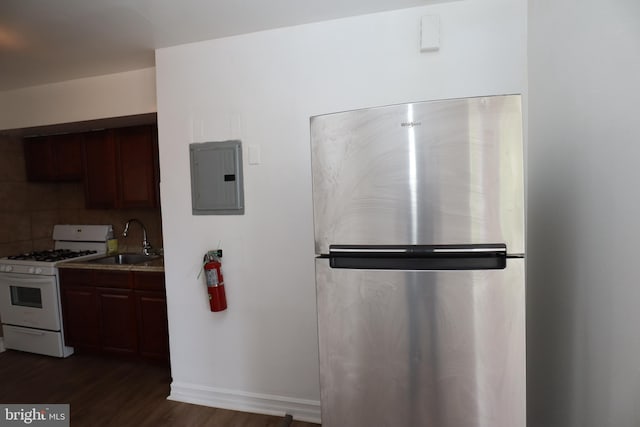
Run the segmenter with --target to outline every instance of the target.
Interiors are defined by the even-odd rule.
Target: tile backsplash
[[[143,222],[147,230],[149,240],[154,248],[162,247],[161,209],[123,209],[97,210],[84,208],[84,190],[82,182],[56,183],[35,183],[27,182],[22,142],[22,138],[16,136],[0,135],[0,257],[35,250],[49,249],[53,247],[52,230],[54,224],[112,224],[119,243],[120,251],[136,252],[141,250],[142,242],[142,232],[138,224],[132,224],[128,238],[121,237],[127,219],[137,218]]]

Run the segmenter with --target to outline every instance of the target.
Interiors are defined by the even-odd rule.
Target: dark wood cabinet
[[[100,323],[98,315],[96,293],[94,289],[87,287],[83,288],[69,286],[62,289],[63,318],[65,329],[65,340],[68,346],[79,346],[94,349],[100,348],[100,336],[98,332],[100,327]]]
[[[27,179],[30,181],[53,181],[55,177],[54,157],[52,148],[48,137],[33,137],[24,139],[24,150]]]
[[[98,303],[95,288],[89,284],[91,279],[88,271],[76,270],[61,270],[60,276],[65,285],[61,287],[61,299],[65,341],[67,345],[96,350],[100,349],[100,321],[98,309]]]
[[[82,179],[82,136],[79,134],[62,134],[56,135],[24,138],[24,152],[27,175],[28,181],[78,181]]]
[[[101,347],[103,351],[107,352],[133,355],[137,353],[137,339],[135,305],[132,286],[131,272],[127,271],[95,270],[92,275],[92,283],[96,288],[100,325]]]
[[[82,157],[82,135],[76,134],[63,135],[53,136],[50,138],[52,145],[55,158],[55,164],[57,172],[57,177],[59,181],[79,181],[83,178]]]
[[[87,208],[154,208],[159,206],[159,180],[158,149],[155,125],[145,125],[85,133],[83,158],[85,174],[85,198]]]
[[[135,305],[135,301],[133,291],[124,289],[97,288],[98,304],[101,323],[101,343],[103,351],[133,355],[137,353],[137,339]]]
[[[158,359],[166,359],[169,352],[166,299],[163,295],[157,292],[136,292],[136,303],[139,338],[139,351],[142,356]]]
[[[60,282],[65,338],[65,344],[82,349],[167,361],[169,357],[169,346],[164,273],[156,272],[68,269],[60,269]]]
[[[151,124],[93,131],[81,133],[30,137],[24,139],[24,153],[28,180],[45,182],[76,181],[84,180],[86,208],[95,209],[132,208],[159,208],[159,162],[156,124]]]
[[[150,273],[135,273],[134,279],[138,332],[139,351],[142,356],[150,358],[161,359],[167,359],[169,352],[167,313],[165,290],[164,274],[160,273]]]
[[[84,133],[83,142],[83,160],[85,175],[84,183],[85,189],[85,204],[87,208],[96,208],[109,209],[115,207],[116,192],[115,171],[115,149],[112,132],[107,130]]]
[[[117,181],[118,195],[117,206],[123,208],[158,207],[158,185],[159,181],[158,150],[155,126],[138,126],[126,128],[116,129],[115,134],[117,153]]]

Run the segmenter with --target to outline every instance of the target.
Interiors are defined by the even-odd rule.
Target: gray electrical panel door
[[[244,214],[244,202],[242,168],[242,155],[241,140],[198,143],[190,144],[192,210],[193,215],[215,215]]]

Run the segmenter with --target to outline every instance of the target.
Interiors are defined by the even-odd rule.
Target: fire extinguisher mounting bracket
[[[216,250],[210,250],[206,252],[203,258],[203,262],[211,261],[212,260],[222,258],[222,249],[218,249]]]

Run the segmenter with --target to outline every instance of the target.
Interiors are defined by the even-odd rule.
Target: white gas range
[[[6,348],[59,357],[66,357],[73,354],[73,348],[64,345],[64,336],[62,319],[59,280],[57,265],[72,260],[90,259],[105,256],[107,240],[114,235],[112,225],[55,225],[53,230],[54,248],[50,250],[33,252],[0,258],[0,315],[4,339],[4,344]]]

